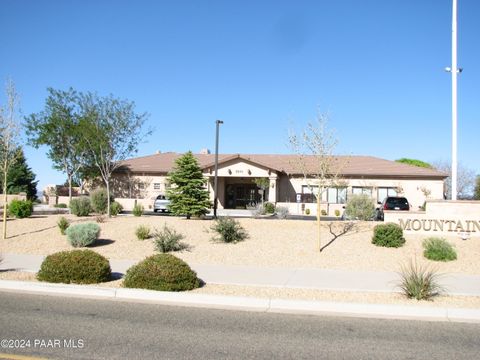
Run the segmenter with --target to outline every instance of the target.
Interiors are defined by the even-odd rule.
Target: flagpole
[[[457,200],[457,174],[458,170],[457,159],[457,77],[458,73],[457,58],[457,0],[453,0],[452,7],[452,65],[451,69],[452,79],[452,145],[451,188],[451,200]]]

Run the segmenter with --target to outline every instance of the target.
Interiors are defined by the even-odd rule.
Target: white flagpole
[[[451,179],[451,200],[457,200],[457,167],[458,169],[457,160],[457,77],[458,73],[457,58],[457,0],[453,0],[452,13],[452,65],[451,69],[452,79],[452,161],[451,172],[452,170]]]

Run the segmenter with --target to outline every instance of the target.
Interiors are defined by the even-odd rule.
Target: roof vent
[[[201,149],[199,153],[202,154],[209,154],[211,153],[209,149],[208,148],[205,148]]]

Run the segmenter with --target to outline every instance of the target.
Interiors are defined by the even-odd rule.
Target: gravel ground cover
[[[264,267],[288,267],[321,268],[370,271],[399,271],[402,266],[415,259],[418,263],[433,266],[440,273],[480,274],[480,238],[474,237],[465,241],[453,236],[448,239],[456,248],[458,255],[458,260],[446,263],[434,262],[423,258],[422,241],[426,236],[406,235],[406,244],[399,249],[375,247],[371,242],[373,227],[377,224],[372,222],[360,222],[355,225],[355,229],[337,238],[333,243],[320,253],[318,247],[316,228],[316,222],[302,220],[238,219],[249,234],[249,238],[236,244],[226,244],[213,242],[210,228],[213,220],[191,220],[170,216],[148,216],[136,217],[128,215],[109,219],[99,224],[101,228],[100,240],[91,249],[111,259],[123,259],[140,260],[154,253],[153,240],[138,241],[135,235],[135,228],[141,224],[160,229],[166,224],[183,234],[189,247],[187,251],[178,252],[174,254],[191,264],[253,265]],[[0,241],[0,252],[48,255],[58,251],[72,249],[56,225],[61,215],[45,215],[22,219],[13,219],[8,221],[8,238]],[[333,238],[325,221],[321,234],[323,246]],[[72,223],[90,221],[95,223],[95,216],[80,218],[70,215],[65,215]],[[341,232],[342,222],[334,222],[332,231],[337,234]]]

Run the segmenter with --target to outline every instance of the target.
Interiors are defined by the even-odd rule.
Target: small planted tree
[[[198,216],[205,215],[211,206],[209,198],[209,194],[206,188],[206,180],[203,176],[202,171],[196,159],[193,155],[191,151],[187,153],[175,160],[175,164],[174,169],[170,172],[168,180],[171,186],[167,190],[167,195],[170,201],[169,210],[176,215],[185,215],[189,220],[191,216]]]

